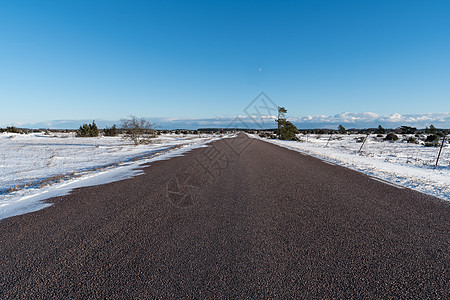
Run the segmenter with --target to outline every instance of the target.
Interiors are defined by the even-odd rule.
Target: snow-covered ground
[[[326,161],[341,165],[387,181],[450,201],[450,148],[447,142],[443,149],[440,157],[438,166],[435,170],[435,164],[439,149],[435,147],[426,147],[420,144],[406,143],[406,137],[400,136],[399,140],[395,142],[383,141],[383,139],[374,135],[369,136],[360,153],[359,150],[363,143],[356,141],[362,139],[366,135],[333,135],[327,146],[330,135],[313,135],[297,135],[302,141],[286,141],[267,139],[263,140],[320,158]],[[254,134],[252,137],[260,138]]]
[[[135,146],[119,137],[77,138],[71,133],[58,133],[47,136],[43,133],[23,134],[1,133],[0,138],[0,219],[41,209],[49,205],[41,201],[45,199],[66,194],[77,187],[100,184],[123,179],[141,174],[139,167],[144,164],[155,160],[166,159],[196,148],[222,136],[216,135],[162,135],[152,140],[152,144]]]

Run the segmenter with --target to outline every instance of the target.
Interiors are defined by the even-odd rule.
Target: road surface
[[[104,185],[77,189],[67,196],[49,199],[54,205],[46,209],[0,221],[0,299],[25,298],[61,299],[76,298],[317,298],[449,298],[450,203],[404,188],[400,188],[377,181],[366,175],[240,134],[237,138],[216,141],[207,148],[195,149],[184,156],[152,163],[144,169],[145,175]]]

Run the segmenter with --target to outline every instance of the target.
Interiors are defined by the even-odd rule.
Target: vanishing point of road
[[[144,175],[103,185],[76,189],[70,195],[49,199],[54,205],[46,209],[0,221],[0,298],[80,299],[99,298],[141,299],[156,298],[278,298],[370,298],[449,299],[450,231],[450,203],[418,192],[377,181],[366,175],[241,134],[237,137],[214,141],[209,147],[196,149],[182,156],[152,163],[144,168]]]

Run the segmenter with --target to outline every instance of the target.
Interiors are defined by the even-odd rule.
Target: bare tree
[[[150,123],[144,118],[138,118],[132,115],[127,119],[121,119],[122,124],[122,128],[124,132],[124,138],[132,141],[136,145],[149,143],[151,138],[154,138],[155,136],[154,124]]]

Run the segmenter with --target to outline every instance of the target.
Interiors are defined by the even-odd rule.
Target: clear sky
[[[286,107],[291,116],[332,115],[344,112],[372,112],[383,115],[395,113],[404,114],[450,112],[450,1],[391,0],[387,1],[322,1],[318,0],[300,1],[84,1],[27,1],[0,1],[0,124],[66,119],[95,119],[116,120],[131,114],[148,117],[204,118],[238,115],[260,91],[264,91],[278,104]]]

